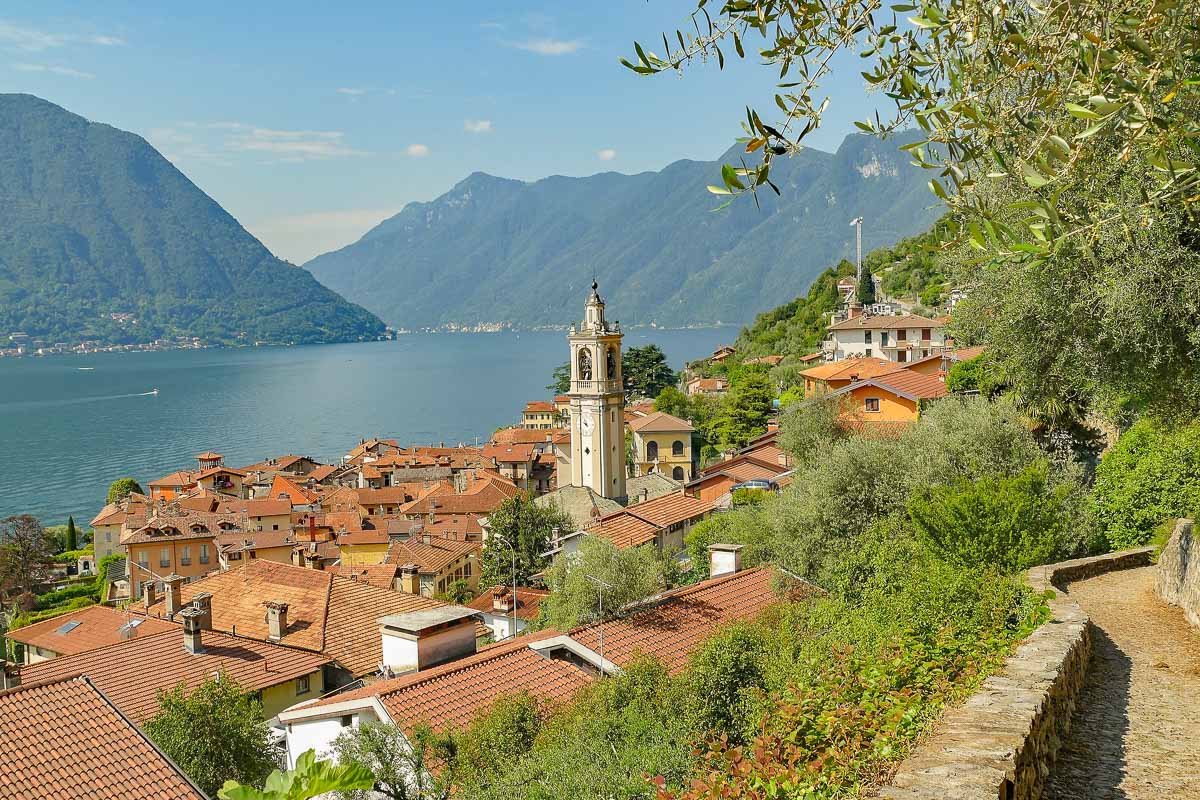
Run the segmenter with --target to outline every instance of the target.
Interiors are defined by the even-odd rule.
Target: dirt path
[[[1162,602],[1153,592],[1153,567],[1109,573],[1070,585],[1068,593],[1087,611],[1096,627],[1092,662],[1083,694],[1044,795],[1047,800],[1181,800],[1200,797],[1200,632],[1188,624],[1181,611]]]

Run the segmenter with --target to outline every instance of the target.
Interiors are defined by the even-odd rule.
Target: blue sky
[[[411,201],[435,198],[475,170],[529,181],[554,174],[587,175],[609,170],[631,173],[660,168],[679,158],[714,159],[738,137],[746,103],[770,110],[774,73],[754,62],[699,65],[685,76],[638,77],[616,63],[638,41],[661,44],[660,32],[688,24],[689,0],[529,3],[300,2],[175,3],[107,1],[103,3],[7,0],[0,9],[0,91],[33,93],[83,116],[141,134],[281,257],[299,262],[348,243]],[[831,151],[873,105],[852,59],[839,65],[825,91],[834,98],[823,127],[808,141]]]

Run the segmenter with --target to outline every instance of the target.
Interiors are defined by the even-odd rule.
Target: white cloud
[[[617,154],[616,150],[612,148],[607,148],[597,151],[597,157],[603,161],[610,161],[616,158]]]
[[[408,145],[406,149],[406,154],[411,157],[425,157],[429,155],[430,149],[427,145],[418,143]]]
[[[247,228],[278,255],[296,263],[302,263],[318,255],[341,247],[356,240],[375,225],[399,212],[400,208],[375,208],[321,211],[281,216],[247,223]]]
[[[496,21],[484,21],[479,23],[479,27],[485,29],[503,29],[506,27],[503,23]]]
[[[464,123],[464,131],[471,133],[491,133],[493,129],[491,120],[483,119],[485,120],[466,120]]]
[[[19,63],[13,65],[15,69],[25,72],[30,72],[47,73],[76,78],[87,79],[91,79],[96,78],[94,74],[62,66],[25,63]]]
[[[542,55],[553,56],[572,54],[578,51],[584,44],[579,40],[565,40],[546,38],[536,38],[514,43],[511,45],[518,49]]]
[[[336,89],[337,93],[355,97],[367,94],[368,90],[363,88],[340,87]]]
[[[97,35],[83,36],[75,34],[67,34],[53,33],[23,26],[10,22],[0,20],[0,44],[5,44],[18,50],[30,52],[39,52],[77,42],[107,46],[124,45],[125,41],[120,37],[108,35]]]
[[[226,146],[231,150],[271,153],[289,161],[302,161],[364,155],[365,153],[347,146],[344,142],[344,133],[339,131],[280,130],[247,126],[240,123],[215,123],[209,126],[233,131],[226,141]]]

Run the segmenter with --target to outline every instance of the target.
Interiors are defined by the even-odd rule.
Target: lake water
[[[518,423],[525,401],[549,397],[546,387],[554,367],[567,360],[566,336],[562,331],[483,334],[410,334],[389,342],[284,348],[178,351],[0,360],[0,517],[28,512],[53,525],[72,515],[84,524],[101,508],[110,481],[129,474],[143,483],[194,463],[192,456],[207,449],[221,452],[232,467],[291,452],[334,461],[362,438],[381,436],[409,444],[476,442],[501,426]],[[639,329],[626,332],[624,347],[658,343],[676,369],[737,337],[735,328],[676,331]]]

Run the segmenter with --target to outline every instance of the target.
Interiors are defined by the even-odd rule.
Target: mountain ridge
[[[784,195],[760,194],[761,210],[748,198],[714,213],[719,201],[704,188],[716,180],[720,163],[738,159],[744,148],[736,143],[715,162],[679,159],[658,170],[629,175],[611,171],[584,177],[553,176],[527,182],[474,171],[437,199],[410,203],[351,244],[312,259],[303,265],[327,285],[371,310],[396,327],[430,328],[496,324],[520,328],[566,324],[574,318],[579,294],[596,276],[613,313],[629,324],[686,325],[747,322],[757,313],[802,293],[826,265],[853,254],[852,217],[865,215],[864,251],[922,231],[938,217],[922,173],[896,146],[917,136],[909,132],[885,143],[860,135],[848,135],[834,154],[809,149],[773,165],[772,175]]]
[[[320,284],[307,270],[277,258],[237,220],[138,135],[85,117],[29,94],[0,94],[0,239],[0,333],[21,331],[39,338],[69,342],[94,339],[107,343],[138,343],[166,337],[196,336],[212,343],[349,341],[377,337],[385,331],[381,320]]]

